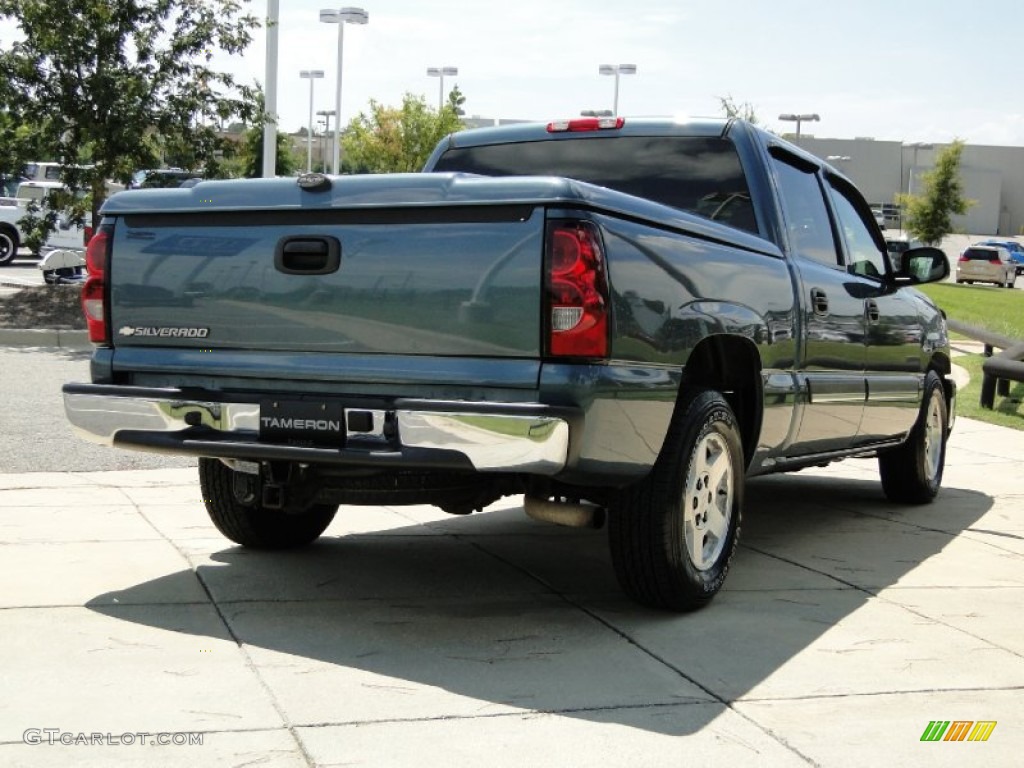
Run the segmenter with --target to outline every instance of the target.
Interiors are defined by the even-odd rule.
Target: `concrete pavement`
[[[302,552],[258,553],[232,547],[207,521],[193,469],[0,475],[0,764],[35,766],[310,766],[667,766],[1019,765],[1024,745],[1024,475],[1024,433],[960,418],[949,451],[944,489],[934,505],[907,508],[885,502],[872,460],[751,481],[740,549],[725,589],[710,607],[684,617],[641,609],[622,597],[611,573],[604,532],[560,529],[526,519],[516,499],[507,499],[481,514],[453,518],[429,507],[343,507],[322,540]],[[932,721],[996,721],[986,742],[921,742],[921,735]],[[160,732],[186,744],[147,746]]]

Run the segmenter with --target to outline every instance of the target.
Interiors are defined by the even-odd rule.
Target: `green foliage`
[[[754,107],[748,102],[737,103],[730,93],[725,96],[719,96],[720,107],[724,116],[731,119],[736,118],[745,120],[755,125],[759,125],[759,120],[756,114]]]
[[[56,0],[0,0],[0,18],[16,21],[24,37],[0,52],[0,110],[14,126],[31,126],[36,135],[35,158],[53,157],[64,163],[61,180],[71,188],[92,190],[94,212],[106,196],[105,180],[112,179],[126,185],[134,169],[159,167],[161,145],[178,143],[192,147],[201,162],[214,157],[218,147],[217,124],[237,114],[251,118],[254,101],[248,88],[237,85],[231,76],[214,71],[208,66],[216,49],[237,55],[251,42],[250,30],[259,25],[254,15],[240,15],[245,0],[76,0],[73,4]],[[86,167],[76,165],[84,149],[89,154]]]
[[[351,121],[342,138],[344,153],[344,167],[347,172],[368,173],[419,172],[437,143],[448,134],[463,129],[458,115],[465,100],[457,87],[449,94],[448,101],[440,111],[428,107],[424,97],[405,94],[401,107],[389,107],[371,100],[369,115],[361,113]]]
[[[951,319],[1012,338],[1024,340],[1024,291],[977,285],[972,286],[947,283],[932,283],[915,287],[927,295],[946,312],[947,316]]]
[[[244,135],[238,157],[240,163],[239,167],[240,175],[246,178],[257,178],[262,176],[264,129],[263,124],[248,129]],[[279,131],[276,135],[276,149],[275,174],[279,176],[293,176],[300,166],[294,153],[288,136]]]
[[[39,131],[35,125],[16,122],[7,112],[0,112],[0,174],[11,175],[16,175],[27,162],[42,159],[43,153],[39,141]]]
[[[904,209],[904,226],[911,235],[926,244],[938,244],[944,236],[953,233],[952,215],[964,215],[975,201],[965,199],[959,171],[964,142],[957,139],[937,154],[934,169],[922,175],[923,190],[921,194],[901,194],[896,196],[896,200]]]
[[[1024,339],[1024,292],[984,286],[957,285],[946,283],[934,283],[916,287],[931,297],[950,319],[1006,336],[1012,339]],[[983,356],[970,354],[955,357],[953,362],[965,368],[970,375],[970,384],[959,392],[957,404],[958,415],[1017,429],[1024,429],[1024,384],[1012,383],[1008,397],[995,396],[995,410],[980,407]]]

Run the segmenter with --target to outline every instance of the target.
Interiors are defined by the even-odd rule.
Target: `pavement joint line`
[[[774,697],[741,697],[735,701],[740,704],[759,703],[774,703],[823,700],[848,699],[880,697],[915,696],[954,693],[991,692],[1007,692],[1024,691],[1024,686],[972,686],[970,687],[960,687],[882,691],[874,691],[822,694],[814,694]]]
[[[735,708],[731,702],[691,676],[686,674],[682,669],[643,644],[593,610],[584,605],[567,594],[558,590],[539,576],[522,566],[511,562],[497,554],[482,547],[474,542],[469,542],[475,547],[495,559],[535,580],[551,591],[555,596],[607,629],[640,652],[674,673],[678,677],[704,693],[714,701],[744,720],[785,749],[815,768],[821,768],[820,764],[804,753],[770,728]]]
[[[980,637],[964,628],[953,625],[947,622],[924,613],[911,607],[887,598],[881,593],[892,587],[865,587],[847,582],[835,575],[819,571],[809,566],[791,559],[775,554],[749,547],[752,550],[769,557],[807,570],[817,574],[851,586],[856,590],[868,596],[930,622],[971,638],[982,643],[989,648],[1001,650],[1006,652],[1017,658],[1024,658],[1024,654],[996,643],[986,638]]]
[[[123,487],[118,491],[128,500],[142,519],[166,542],[175,550],[208,598],[209,603],[201,603],[212,607],[228,636],[235,644],[244,661],[245,665],[263,691],[292,740],[296,749],[309,768],[315,768],[316,764],[296,732],[282,705],[261,674],[246,646],[234,631],[228,619],[199,570],[193,564],[188,555],[155,524],[129,495]]]
[[[201,588],[209,599],[210,603],[228,635],[236,644],[246,666],[268,698],[270,704],[280,719],[283,727],[291,738],[299,754],[309,768],[316,768],[316,762],[305,746],[281,703],[262,675],[243,641],[238,637],[221,607],[215,598],[209,586],[200,573],[191,563],[187,555],[168,538],[168,540],[189,564],[189,570],[193,573]]]

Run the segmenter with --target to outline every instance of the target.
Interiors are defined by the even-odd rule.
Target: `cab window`
[[[865,206],[858,206],[850,191],[846,190],[840,180],[830,179],[829,184],[831,197],[838,221],[841,238],[845,246],[847,270],[853,274],[880,279],[885,276],[887,269],[885,253],[878,243],[865,217]]]
[[[821,186],[816,175],[809,167],[805,169],[789,161],[786,155],[773,153],[773,163],[779,191],[782,199],[790,247],[797,255],[828,266],[839,268],[839,260],[832,229],[831,222]]]

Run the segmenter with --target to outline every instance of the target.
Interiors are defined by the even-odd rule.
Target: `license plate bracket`
[[[324,400],[302,400],[266,399],[260,401],[259,437],[267,442],[338,447],[344,447],[346,439],[345,411],[341,403]]]

